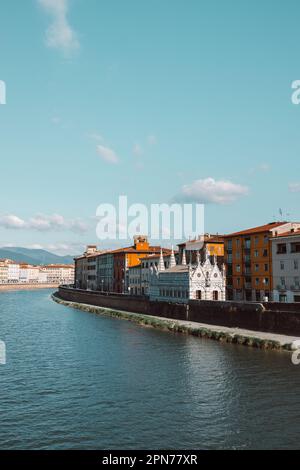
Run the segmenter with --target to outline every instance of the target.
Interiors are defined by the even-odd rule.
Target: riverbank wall
[[[292,336],[300,336],[300,304],[265,303],[243,302],[231,302],[197,301],[191,300],[188,305],[163,302],[152,302],[144,297],[135,297],[127,295],[115,294],[108,294],[97,292],[69,288],[61,286],[58,290],[57,295],[62,300],[90,305],[100,307],[145,315],[219,326],[245,329],[260,332],[264,332]]]
[[[6,285],[8,284],[2,284],[4,285],[0,285],[0,292],[15,291],[37,290],[46,289],[57,289],[59,285],[55,284],[12,284]]]
[[[298,348],[296,342],[300,338],[293,336],[289,336],[263,332],[258,332],[237,328],[231,328],[223,326],[219,326],[168,318],[154,316],[129,312],[69,301],[62,300],[56,292],[51,298],[58,304],[86,312],[103,316],[132,322],[143,327],[147,327],[157,329],[168,332],[196,336],[194,337],[204,338],[221,342],[251,347],[265,350],[288,351],[293,351]]]

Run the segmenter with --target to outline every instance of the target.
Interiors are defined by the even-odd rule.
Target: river
[[[144,328],[126,321],[97,316],[56,304],[50,298],[51,291],[41,291],[0,293],[0,339],[6,343],[8,364],[0,366],[0,449],[112,449],[220,449],[299,448],[300,430],[300,367],[292,366],[289,353],[260,350]]]

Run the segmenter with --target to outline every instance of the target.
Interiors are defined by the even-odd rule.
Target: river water
[[[8,364],[0,366],[0,449],[208,449],[299,448],[300,436],[300,367],[292,366],[289,353],[264,351],[143,328],[129,322],[97,316],[58,305],[51,300],[49,291],[0,293],[0,339],[6,342]]]

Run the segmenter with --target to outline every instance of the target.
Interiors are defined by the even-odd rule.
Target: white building
[[[188,303],[190,299],[199,300],[209,300],[222,301],[226,300],[226,288],[225,265],[221,271],[217,264],[217,259],[215,258],[212,264],[206,251],[205,261],[201,263],[199,255],[196,263],[187,265],[185,253],[181,265],[174,264],[174,258],[171,262],[170,267],[166,270],[162,254],[160,258],[159,266],[151,269],[149,294],[152,301],[161,301],[181,303]]]
[[[0,284],[7,284],[8,282],[8,265],[5,260],[0,260]]]
[[[158,268],[160,260],[160,254],[150,254],[140,258],[140,262],[134,266],[130,267],[128,271],[128,281],[129,291],[131,295],[149,295],[149,287],[151,271],[151,268]],[[172,256],[175,256],[173,252],[169,249],[163,249],[163,256],[165,269],[168,269],[170,266]]]
[[[50,284],[61,285],[61,284],[65,285],[69,285],[74,284],[75,270],[74,265],[49,265],[41,267],[41,271],[47,275],[47,283]]]
[[[290,231],[281,234],[272,240],[273,276],[273,300],[279,302],[300,302],[300,229],[291,229]]]
[[[39,279],[40,269],[39,267],[25,264],[20,264],[19,275],[19,282],[22,283],[35,284],[39,283]]]
[[[13,261],[9,261],[8,264],[8,283],[11,284],[15,284],[19,283],[20,271],[20,265],[16,263]]]

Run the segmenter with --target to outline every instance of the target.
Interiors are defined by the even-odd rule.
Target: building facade
[[[85,289],[96,290],[97,288],[97,255],[101,253],[98,250],[96,245],[88,245],[85,252],[81,256],[74,258],[75,266],[75,287],[77,288],[87,290]]]
[[[128,273],[129,282],[128,280],[129,291],[131,295],[138,295],[147,296],[149,295],[150,271],[151,268],[158,268],[160,260],[160,254],[152,254],[144,256],[140,259],[140,263],[129,268]],[[165,269],[169,268],[172,261],[172,250],[166,249],[162,249],[163,256]],[[173,253],[174,259],[178,258],[178,254]]]
[[[150,268],[151,273],[150,278],[149,296],[151,301],[162,301],[178,303],[187,303],[191,300],[197,300],[226,301],[226,286],[225,265],[221,270],[218,266],[216,256],[212,263],[209,255],[207,251],[204,262],[201,262],[199,254],[195,264],[185,264],[185,258],[183,255],[183,264],[177,265],[171,265],[170,269],[165,269],[162,255],[160,261],[158,268]]]
[[[4,261],[6,260],[0,260],[0,284],[7,284],[8,282],[8,264]]]
[[[217,258],[217,262],[220,268],[224,265],[224,236],[217,234],[207,234],[200,236],[196,239],[187,241],[182,243],[178,245],[179,253],[179,262],[182,262],[183,255],[185,252],[186,262],[189,263],[197,263],[197,258],[199,252],[200,254],[200,261],[204,263],[207,253],[209,257],[211,262],[213,262],[215,257]]]
[[[98,255],[96,260],[97,264],[97,290],[101,292],[113,292],[114,286],[114,255],[110,252],[106,252]]]
[[[272,255],[272,238],[299,226],[300,224],[284,222],[274,222],[263,226],[253,228],[238,232],[225,236],[225,258],[227,282],[227,300],[250,301],[273,300],[273,278]]]
[[[273,270],[273,300],[277,302],[300,302],[300,230],[293,230],[281,234],[272,240]]]
[[[114,258],[114,293],[129,293],[130,286],[129,285],[129,269],[133,266],[139,265],[143,257],[152,254],[159,254],[161,248],[158,246],[150,246],[147,237],[143,236],[137,236],[134,238],[134,242],[133,246],[112,251]]]

